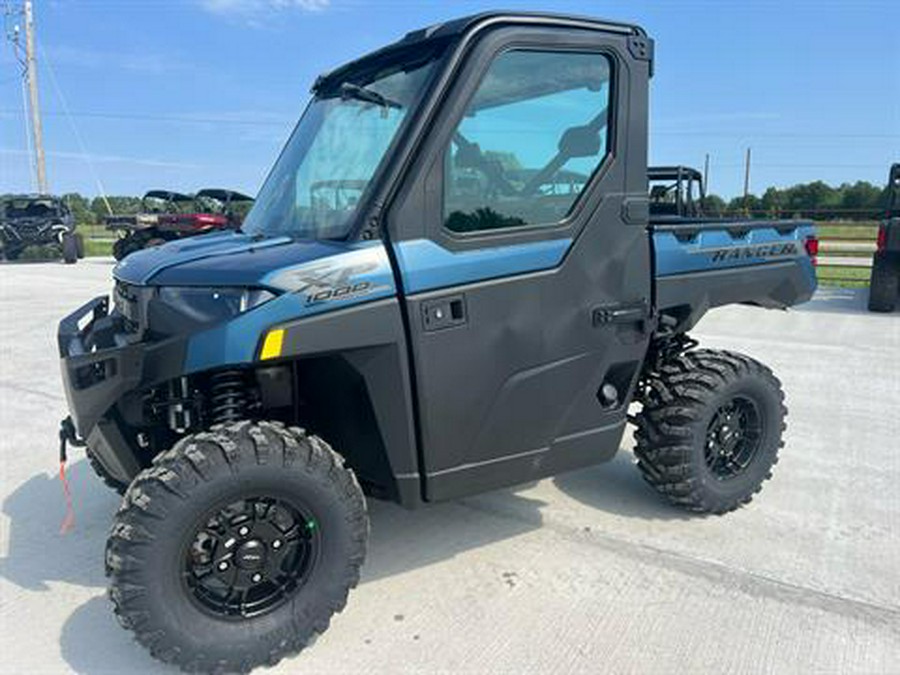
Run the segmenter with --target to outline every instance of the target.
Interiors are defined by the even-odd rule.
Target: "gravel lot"
[[[410,512],[388,504],[371,503],[372,537],[363,581],[329,631],[307,651],[270,672],[715,673],[900,673],[900,316],[865,313],[865,291],[825,289],[808,305],[787,313],[735,306],[710,313],[694,333],[704,345],[740,350],[769,364],[783,381],[790,410],[787,444],[773,480],[749,507],[723,517],[689,517],[665,505],[642,482],[632,464],[630,437],[612,463],[512,489]],[[165,672],[115,622],[104,594],[103,547],[117,498],[94,479],[81,452],[72,453],[71,473],[77,525],[67,536],[58,535],[64,501],[56,474],[57,425],[65,409],[56,360],[55,333],[57,319],[88,299],[109,289],[111,262],[93,258],[70,267],[55,263],[0,265],[0,468],[0,673]]]

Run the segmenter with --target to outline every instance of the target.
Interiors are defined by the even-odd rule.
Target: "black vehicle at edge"
[[[98,474],[125,495],[108,540],[106,562],[115,614],[156,657],[191,671],[247,670],[301,650],[343,608],[365,557],[368,528],[365,494],[412,508],[545,477],[612,459],[629,421],[634,422],[638,468],[648,483],[671,503],[696,512],[725,513],[750,501],[777,462],[786,413],[780,383],[766,366],[742,354],[698,348],[686,334],[709,308],[739,302],[780,309],[809,299],[815,287],[812,224],[802,221],[650,223],[647,174],[648,104],[654,42],[634,25],[557,15],[487,13],[433,26],[318,78],[312,100],[239,231],[190,238],[131,254],[116,266],[112,307],[106,295],[94,299],[60,322],[58,345],[70,415],[61,426],[62,443],[84,444]]]
[[[887,199],[885,217],[878,229],[876,250],[873,260],[870,282],[868,306],[870,311],[883,312],[892,312],[896,308],[900,287],[900,162],[890,168],[887,187]]]

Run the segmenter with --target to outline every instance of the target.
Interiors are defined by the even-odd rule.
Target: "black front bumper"
[[[115,412],[115,406],[124,396],[147,388],[181,374],[184,361],[185,338],[173,338],[156,342],[137,341],[135,335],[125,332],[121,316],[109,312],[108,298],[100,295],[60,321],[57,335],[63,385],[69,409],[76,431],[109,472],[119,480],[129,483],[142,464],[134,438]]]
[[[39,226],[19,226],[9,223],[2,223],[0,227],[0,236],[7,247],[23,248],[29,246],[35,246],[59,243],[63,234],[74,231],[74,227],[58,224]]]

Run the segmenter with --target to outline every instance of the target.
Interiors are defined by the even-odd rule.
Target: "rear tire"
[[[895,310],[900,290],[900,271],[897,264],[893,264],[886,258],[876,253],[874,257],[870,281],[868,305],[869,310],[875,312],[891,312]]]
[[[244,421],[214,426],[211,431],[186,436],[134,479],[115,518],[107,548],[107,572],[110,579],[110,595],[120,622],[157,658],[188,671],[245,672],[259,665],[273,665],[285,656],[300,651],[316,634],[326,630],[333,614],[344,608],[349,590],[357,584],[369,527],[363,494],[353,474],[323,440],[277,423]]]
[[[74,233],[65,233],[62,237],[61,244],[63,261],[67,264],[73,264],[77,262],[78,258],[78,251],[76,239]]]
[[[85,247],[84,238],[81,233],[75,233],[74,237],[75,237],[76,248],[77,258],[82,260],[85,256]]]
[[[695,512],[722,514],[749,502],[771,475],[772,466],[777,462],[787,412],[780,383],[768,368],[749,357],[731,352],[702,349],[686,352],[671,358],[658,371],[646,376],[642,410],[637,419],[638,427],[635,433],[637,464],[645,480],[672,503]]]

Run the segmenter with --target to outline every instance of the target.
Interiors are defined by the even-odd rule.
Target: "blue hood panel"
[[[247,286],[262,285],[262,279],[273,271],[341,253],[347,250],[347,245],[339,243],[302,241],[294,241],[286,237],[258,240],[244,234],[229,232],[208,235],[170,242],[161,246],[136,252],[128,256],[116,266],[113,273],[115,278],[131,284],[142,285],[199,286]]]

